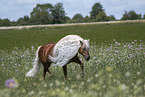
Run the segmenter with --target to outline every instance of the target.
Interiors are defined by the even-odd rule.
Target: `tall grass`
[[[111,40],[115,39],[119,42],[130,42],[136,40],[140,40],[145,41],[145,37],[144,39],[145,33],[145,24],[144,22],[142,23],[128,23],[110,24],[103,24],[97,25],[99,24],[87,25],[79,25],[73,26],[55,27],[42,27],[26,29],[27,28],[21,29],[14,29],[4,30],[0,30],[0,49],[10,49],[16,47],[23,48],[28,48],[31,46],[37,47],[37,46],[49,43],[50,42],[56,42],[60,39],[66,35],[71,34],[75,34],[79,35],[84,38],[89,39],[93,42],[96,42],[96,45],[106,45],[111,44]]]
[[[72,63],[68,65],[68,80],[63,80],[63,73],[61,67],[53,67],[50,69],[54,75],[52,78],[47,75],[45,80],[42,79],[42,74],[43,70],[42,66],[36,77],[32,78],[25,77],[25,73],[32,68],[32,64],[34,60],[36,50],[33,46],[29,48],[20,48],[16,47],[9,50],[2,50],[0,57],[0,66],[1,64],[0,73],[0,96],[3,97],[7,96],[20,97],[144,97],[144,75],[145,51],[145,47],[144,43],[140,40],[135,40],[131,42],[122,42],[124,43],[117,42],[114,38],[113,42],[111,39],[111,44],[99,46],[99,48],[93,41],[92,43],[90,51],[91,58],[89,62],[84,61],[84,58],[80,56],[80,57],[83,62],[85,66],[85,77],[81,79],[80,73],[81,75],[81,69],[78,64]],[[6,87],[5,83],[7,79],[13,79],[17,81],[18,85],[16,88],[11,89]]]

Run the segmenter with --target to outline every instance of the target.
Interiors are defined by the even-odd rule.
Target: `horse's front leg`
[[[65,81],[67,78],[67,66],[63,66],[64,79]]]
[[[84,65],[85,64],[81,63],[80,64],[82,71],[81,75],[83,79],[85,74],[84,69]],[[81,62],[81,61],[80,60],[80,62]]]
[[[77,55],[74,61],[74,62],[79,64],[82,70],[81,77],[82,75],[82,79],[83,78],[85,74],[84,71],[84,65],[80,60]]]

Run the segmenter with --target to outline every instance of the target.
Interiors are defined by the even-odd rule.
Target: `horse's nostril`
[[[89,61],[90,57],[91,56],[88,56],[87,61]]]
[[[86,59],[84,60],[89,61],[90,57],[91,56],[88,56],[84,58]]]

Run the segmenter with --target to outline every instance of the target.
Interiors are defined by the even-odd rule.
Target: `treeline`
[[[0,26],[8,26],[25,25],[29,25],[46,24],[53,24],[70,23],[87,22],[91,22],[108,21],[115,21],[116,19],[114,15],[107,16],[105,12],[105,8],[104,10],[103,7],[100,3],[95,3],[92,7],[90,14],[90,18],[89,16],[82,17],[84,16],[80,13],[75,14],[72,19],[69,17],[67,15],[63,7],[63,5],[62,3],[58,3],[53,6],[52,4],[48,3],[44,4],[37,4],[36,7],[34,7],[32,12],[30,14],[30,18],[28,15],[20,18],[16,21],[11,21],[8,19],[0,19]],[[130,20],[145,19],[145,15],[143,15],[143,19],[141,14],[137,14],[134,10],[132,10],[128,12],[126,10],[121,19],[122,20]]]

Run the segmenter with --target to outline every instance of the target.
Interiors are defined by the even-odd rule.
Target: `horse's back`
[[[53,47],[54,47],[56,43],[48,43],[50,44],[46,44],[42,46],[40,47],[42,48],[40,48],[38,53],[40,61],[43,63],[46,63],[48,59],[48,56],[51,55],[52,55]]]

